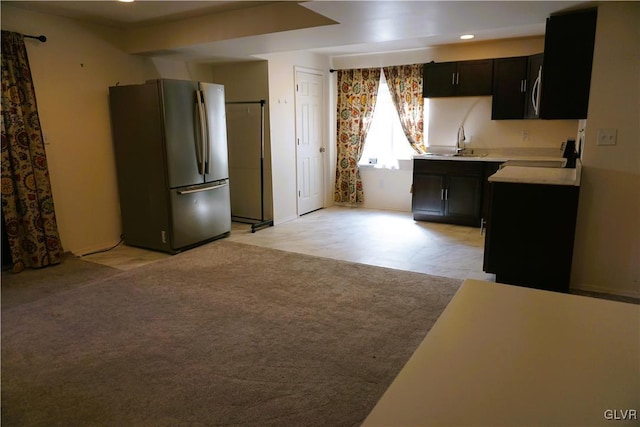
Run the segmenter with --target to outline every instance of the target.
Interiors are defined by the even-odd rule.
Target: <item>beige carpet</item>
[[[19,287],[11,286],[10,302],[2,309],[2,426],[359,426],[457,291],[461,281],[286,252],[221,240],[129,272],[99,271],[92,280],[66,287],[58,280],[50,280],[50,287],[64,289],[19,299]]]

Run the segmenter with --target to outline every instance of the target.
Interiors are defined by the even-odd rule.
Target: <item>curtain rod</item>
[[[23,35],[23,37],[36,39],[43,43],[47,41],[47,40],[46,36],[42,35],[38,36],[28,35]]]

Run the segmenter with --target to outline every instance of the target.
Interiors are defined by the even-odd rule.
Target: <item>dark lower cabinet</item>
[[[412,210],[414,219],[419,220],[474,226],[480,226],[481,222],[483,167],[482,162],[414,159]]]
[[[412,208],[415,220],[417,215],[422,218],[427,217],[444,217],[445,213],[444,192],[446,187],[447,179],[446,175],[442,174],[420,173],[414,174],[413,179],[413,187]]]
[[[579,191],[579,187],[571,186],[511,183],[491,183],[490,218],[488,222],[485,240],[484,271],[495,274],[497,282],[567,293],[569,289]]]
[[[485,227],[489,220],[490,212],[491,191],[492,187],[488,180],[490,176],[497,172],[499,170],[502,163],[500,162],[484,162],[483,165],[484,170],[483,183],[482,211],[482,220],[481,226]]]

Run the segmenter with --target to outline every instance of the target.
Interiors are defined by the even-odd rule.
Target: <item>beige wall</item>
[[[270,113],[269,117],[271,132],[271,154],[273,185],[273,203],[274,223],[277,224],[297,218],[297,181],[295,108],[295,67],[304,67],[315,70],[324,75],[326,84],[328,78],[329,60],[325,56],[301,52],[264,55],[268,62]],[[329,168],[332,153],[328,151],[325,160],[325,168]],[[329,173],[325,177],[325,189],[329,187]],[[331,147],[336,144],[324,144]],[[327,82],[325,89],[329,86]]]
[[[121,231],[117,187],[108,108],[108,87],[112,85],[139,82],[158,76],[150,59],[126,55],[85,27],[71,20],[26,11],[2,4],[2,29],[28,34],[45,34],[48,39],[46,43],[26,40],[42,128],[48,143],[46,148],[58,225],[64,249],[79,254],[111,246],[118,242]]]
[[[604,2],[599,7],[585,145],[583,156],[583,168],[571,287],[640,297],[640,24],[640,2]],[[611,128],[617,129],[617,144],[613,146],[600,146],[596,144],[598,129]]]

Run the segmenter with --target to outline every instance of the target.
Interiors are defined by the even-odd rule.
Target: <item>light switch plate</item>
[[[614,128],[609,128],[605,129],[598,129],[597,138],[597,145],[615,145],[617,137],[617,130]]]

